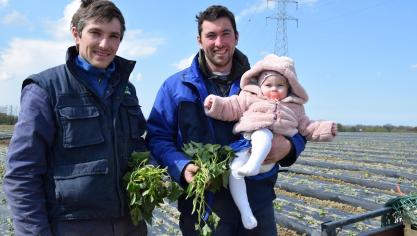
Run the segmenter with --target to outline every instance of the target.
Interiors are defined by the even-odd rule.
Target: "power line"
[[[276,3],[276,7],[277,11],[275,16],[270,16],[266,18],[268,19],[272,19],[276,20],[277,23],[276,28],[276,35],[274,49],[274,53],[278,55],[288,55],[288,45],[287,30],[287,26],[286,22],[290,20],[293,20],[297,22],[297,27],[298,25],[298,19],[287,15],[287,4],[290,3],[295,3],[298,9],[298,2],[293,0],[267,0],[267,4],[271,1],[277,2]]]

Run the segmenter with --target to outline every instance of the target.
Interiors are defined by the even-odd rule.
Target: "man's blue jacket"
[[[199,67],[198,53],[193,60],[192,65],[188,68],[173,75],[164,82],[159,91],[147,122],[147,135],[146,139],[148,147],[157,161],[163,166],[168,167],[169,174],[178,182],[184,184],[181,179],[181,175],[184,168],[190,161],[190,158],[184,154],[182,150],[183,144],[192,141],[204,143],[217,143],[226,146],[240,137],[233,135],[231,129],[234,123],[214,120],[205,115],[203,105],[204,100],[208,94],[202,71]],[[270,174],[262,180],[246,179],[250,203],[252,208],[261,207],[263,202],[267,202],[272,200],[276,197],[273,188],[277,177],[276,168],[274,173]],[[284,166],[291,165],[305,148],[305,138],[298,134],[290,138],[293,145],[294,155],[287,158],[280,164]],[[249,68],[246,57],[240,51],[236,50],[238,64],[232,66],[239,66],[245,69],[242,73]],[[180,211],[190,210],[190,199],[186,200],[180,198],[178,204]],[[240,81],[238,78],[232,85],[230,90],[229,95],[236,94],[240,91],[239,85]],[[226,128],[221,131],[214,126],[223,124]],[[227,195],[230,197],[230,193],[216,193],[219,197]],[[229,136],[228,139],[219,140],[219,136]],[[247,66],[243,59],[238,59],[244,57],[246,60]]]

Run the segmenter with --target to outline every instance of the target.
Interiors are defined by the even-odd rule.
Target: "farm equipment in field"
[[[343,227],[370,218],[381,217],[381,228],[371,230],[358,234],[361,236],[394,236],[398,235],[411,236],[417,236],[417,195],[413,194],[414,195],[407,195],[394,198],[387,202],[383,208],[358,215],[355,215],[341,220],[325,222],[321,224],[321,232],[322,236],[336,236]]]

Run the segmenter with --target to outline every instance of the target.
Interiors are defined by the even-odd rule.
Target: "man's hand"
[[[210,95],[205,99],[204,103],[204,107],[208,110],[210,110],[212,106],[213,102],[213,97],[210,96]]]
[[[191,163],[189,164],[185,167],[184,174],[184,178],[187,183],[191,183],[195,175],[199,168],[197,165]]]
[[[273,138],[272,143],[271,149],[268,155],[262,164],[266,164],[275,163],[281,160],[288,155],[291,149],[291,145],[290,141],[285,138],[284,136],[275,134]]]

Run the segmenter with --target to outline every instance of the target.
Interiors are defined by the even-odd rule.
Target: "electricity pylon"
[[[276,15],[267,17],[267,21],[269,19],[273,19],[277,21],[276,34],[276,36],[274,48],[274,53],[281,56],[288,55],[288,45],[287,30],[287,26],[286,21],[291,20],[293,20],[297,22],[297,28],[298,26],[298,19],[287,15],[287,4],[290,3],[295,3],[298,9],[298,2],[293,0],[267,0],[267,6],[270,1],[272,1],[276,2],[277,8],[277,13]]]

